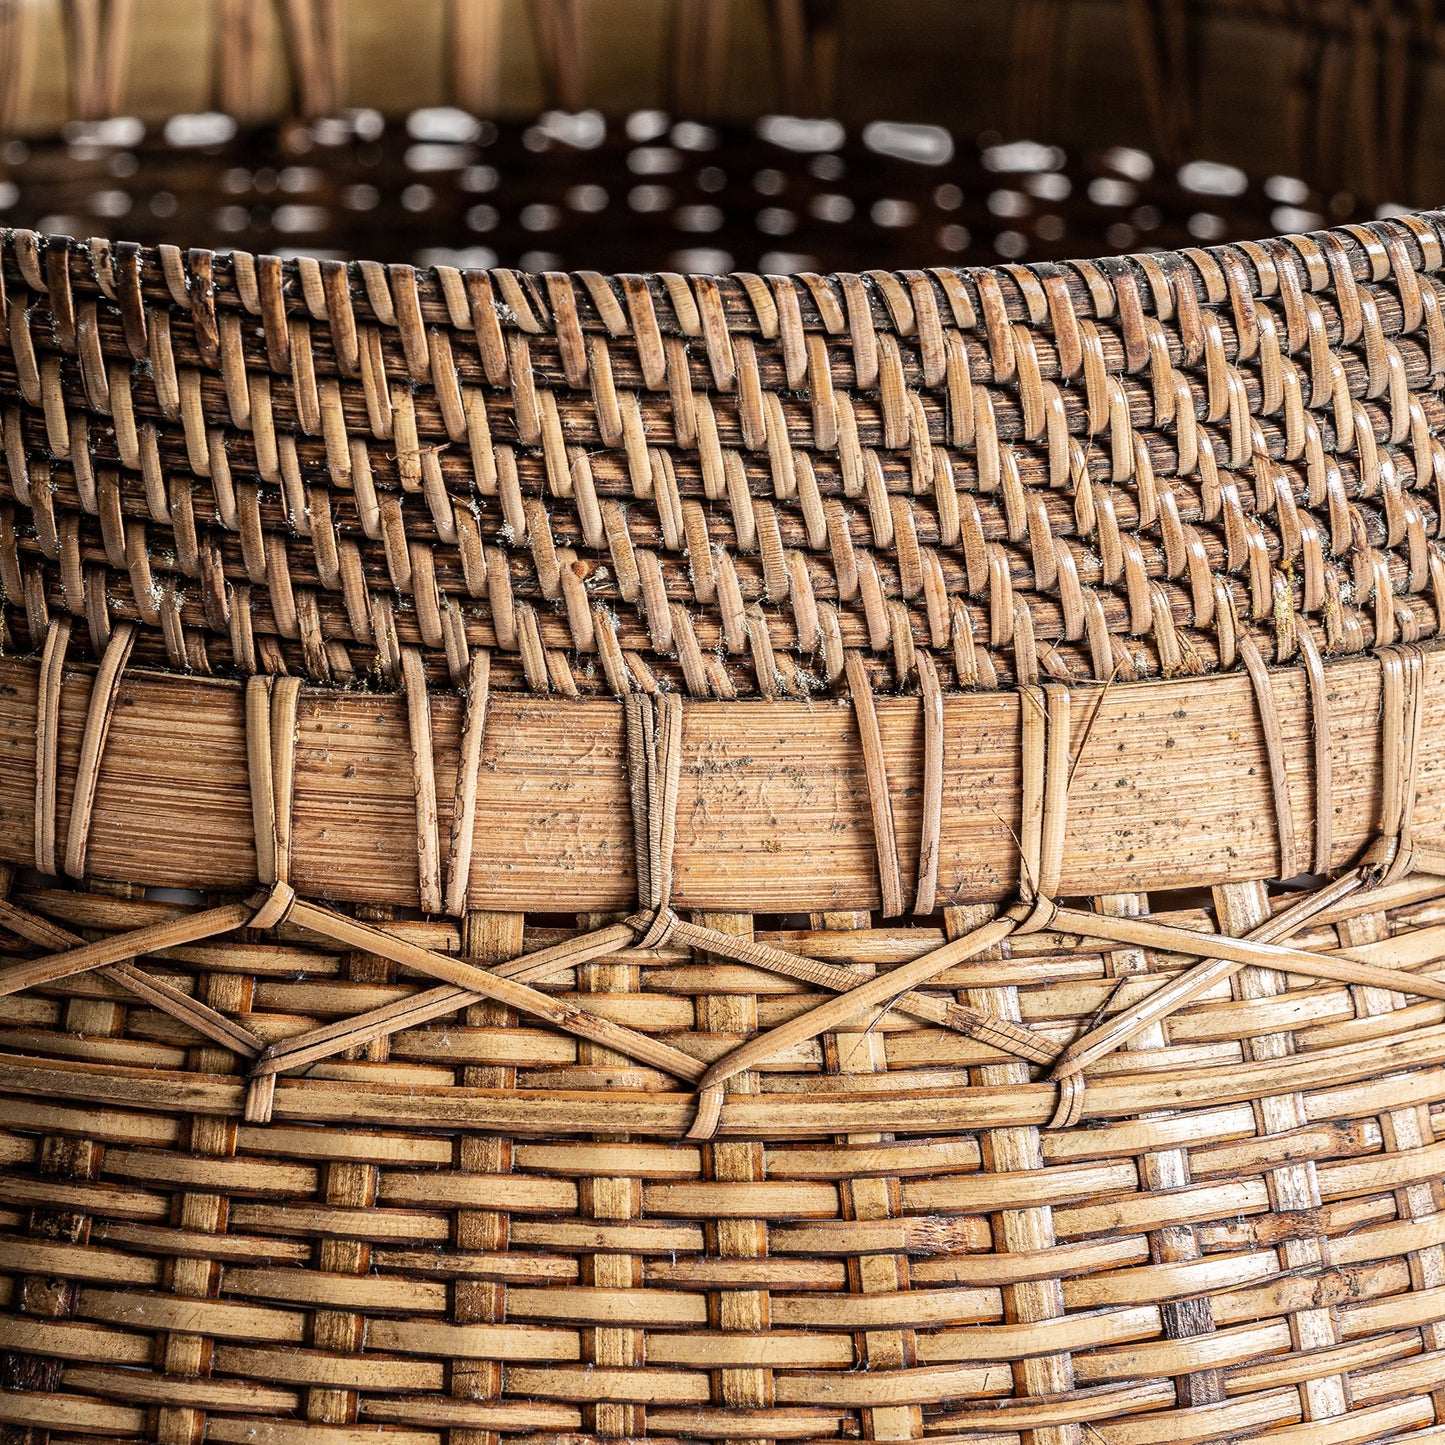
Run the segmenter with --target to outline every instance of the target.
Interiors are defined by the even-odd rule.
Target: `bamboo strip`
[[[382,1008],[288,1038],[267,1051],[267,1057],[258,1063],[256,1072],[269,1073],[303,1065],[321,1058],[477,1003],[490,995],[448,985]],[[634,942],[634,930],[626,925],[615,925],[560,945],[526,954],[495,966],[488,971],[520,983],[538,982],[560,971],[606,955]]]
[[[1203,689],[1184,683],[1113,684],[1094,706],[1078,704],[1059,895],[1085,895],[1102,868],[1118,890],[1209,884],[1267,876],[1277,857],[1269,777],[1247,677],[1222,674]],[[672,901],[677,908],[779,910],[878,905],[878,870],[850,707],[779,699],[764,703],[691,703],[685,708]],[[619,707],[604,700],[528,699],[492,693],[476,786],[477,830],[470,872],[469,905],[550,908],[563,891],[579,909],[630,909],[636,900]],[[144,876],[159,886],[245,891],[257,879],[239,690],[228,682],[156,677],[129,669],[122,680],[94,802],[87,864],[100,877]],[[301,689],[296,725],[290,881],[304,896],[416,905],[415,804],[410,775],[376,763],[409,748],[403,699]],[[1019,881],[1019,698],[979,693],[945,697],[938,901],[1007,902]],[[1351,863],[1373,836],[1380,775],[1379,668],[1368,660],[1327,663],[1335,757],[1333,866]],[[0,769],[0,859],[31,862],[35,663],[0,658],[0,744],[18,743],[19,766]],[[903,869],[915,868],[920,829],[916,701],[875,698]],[[1309,699],[1302,669],[1271,673],[1300,849],[1314,833]],[[1413,833],[1423,857],[1440,851],[1445,819],[1445,731],[1427,726],[1420,737]],[[458,700],[438,694],[431,701],[439,805],[450,815],[461,722]],[[91,689],[82,673],[61,688],[59,724],[66,746],[81,730]],[[1423,654],[1426,716],[1445,708],[1445,654]],[[571,828],[553,827],[558,784],[565,779]],[[182,750],[160,745],[183,732],[197,743]],[[814,780],[828,775],[841,786],[820,790]]]
[[[281,1082],[276,1091],[275,1116],[278,1121],[418,1128],[472,1127],[483,1116],[493,1128],[531,1137],[622,1131],[662,1139],[680,1139],[691,1125],[697,1109],[691,1093],[576,1095],[551,1091],[305,1079]],[[1295,1089],[1316,1090],[1313,1118],[1329,1118],[1342,1097],[1372,1096],[1428,1104],[1445,1098],[1445,1027],[1402,1028],[1391,1044],[1392,1079],[1380,1082],[1379,1045],[1373,1041],[1222,1069],[1212,1067],[1099,1078],[1088,1089],[1084,1118],[1101,1122],[1162,1109],[1217,1108]],[[719,1125],[720,1137],[785,1139],[873,1130],[918,1134],[1046,1124],[1056,1104],[1057,1088],[1045,1083],[994,1088],[960,1087],[956,1073],[950,1086],[920,1087],[916,1080],[881,1076],[866,1089],[852,1080],[846,1094],[820,1087],[730,1098]],[[155,1068],[132,1068],[59,1059],[38,1060],[0,1051],[0,1094],[150,1110],[185,1109],[240,1118],[246,1093],[245,1080]]]
[[[1057,1056],[1058,1046],[1048,1038],[1022,1026],[944,998],[921,994],[907,988],[893,1000],[892,1007],[912,1016],[981,1039],[1036,1062],[1049,1063]],[[673,925],[672,940],[843,993],[859,985],[860,976],[843,967],[828,964],[803,954],[792,954],[746,938],[736,938],[680,921]],[[951,953],[942,966],[949,969],[962,960],[962,954]]]
[[[350,947],[362,949],[475,992],[555,1025],[570,1034],[588,1039],[682,1078],[693,1080],[701,1077],[706,1067],[688,1054],[490,971],[446,957],[316,905],[299,900],[293,904],[289,916],[291,923]]]
[[[256,910],[245,903],[235,903],[196,913],[75,947],[39,959],[23,961],[0,969],[0,996],[64,979],[86,971],[222,934],[249,923]]]
[[[1065,1051],[1054,1076],[1076,1073],[1237,972],[1244,964],[1237,959],[1210,959],[1162,986],[1121,1015],[1102,1024],[1074,1042]],[[1354,874],[1309,895],[1253,930],[1249,936],[1252,941],[1270,943],[1287,937],[1314,917],[1347,897],[1361,886],[1361,875]]]
[[[780,1051],[835,1027],[858,1014],[862,1009],[890,1001],[955,964],[1004,940],[1017,926],[1017,919],[1007,916],[991,921],[892,972],[858,984],[841,995],[768,1032],[760,1034],[710,1066],[701,1076],[699,1114],[688,1137],[707,1138],[716,1129],[722,1106],[722,1087],[727,1080],[776,1056]]]
[[[126,963],[100,965],[97,971],[118,983],[128,991],[181,1019],[206,1036],[247,1056],[255,1056],[264,1048],[263,1041],[242,1026],[197,999]],[[33,943],[53,949],[71,949],[84,945],[81,938],[0,898],[0,926]]]
[[[1057,910],[1054,923],[1087,939],[1100,939],[1282,970],[1335,981],[1368,986],[1445,1000],[1445,982],[1432,977],[1354,960],[1348,949],[1333,953],[1315,953],[1260,941],[1205,934],[1140,919],[1107,917],[1066,908]]]

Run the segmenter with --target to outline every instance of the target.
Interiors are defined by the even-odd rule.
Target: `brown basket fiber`
[[[0,415],[0,1440],[28,1445],[597,1445],[614,1442],[929,1440],[941,1445],[1445,1442],[1445,212],[1420,209],[1440,177],[1433,108],[1445,46],[1433,7],[1296,3],[930,5],[508,2],[13,5],[0,7]]]

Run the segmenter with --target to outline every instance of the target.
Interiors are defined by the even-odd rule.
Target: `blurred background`
[[[1441,62],[1445,23],[1432,0],[698,0],[64,0],[0,0],[0,223],[84,236],[330,256],[554,269],[786,272],[1047,259],[1206,244],[1360,220],[1437,203],[1445,191]]]

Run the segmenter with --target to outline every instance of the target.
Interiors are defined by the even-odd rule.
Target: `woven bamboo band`
[[[271,1120],[277,1075],[491,997],[573,1034],[603,1044],[699,1087],[688,1138],[712,1138],[722,1124],[724,1083],[798,1043],[859,1017],[897,1006],[1032,1061],[1053,1063],[1061,1091],[1051,1128],[1070,1127],[1083,1117],[1083,1069],[1245,965],[1284,969],[1314,978],[1445,1000],[1445,982],[1343,953],[1323,955],[1286,946],[1288,936],[1362,886],[1379,886],[1379,870],[1367,866],[1311,893],[1241,939],[1196,933],[1165,923],[1109,917],[1050,906],[1048,922],[1087,939],[1158,948],[1207,960],[1080,1039],[1063,1052],[1009,1022],[910,992],[916,986],[1038,924],[1038,908],[1025,902],[887,975],[865,982],[844,971],[678,921],[673,934],[686,944],[822,984],[843,989],[839,997],[753,1039],[708,1068],[688,1054],[526,985],[560,970],[613,951],[637,936],[637,924],[617,925],[487,970],[411,944],[401,937],[300,900],[282,883],[248,904],[227,905],[89,944],[12,904],[0,902],[0,922],[21,938],[62,951],[0,969],[0,996],[94,970],[254,1062],[243,1113],[253,1123]],[[298,1035],[265,1049],[247,1030],[121,960],[215,937],[242,926],[267,929],[287,919],[309,934],[372,952],[454,985],[412,996],[404,1003]],[[553,1128],[587,1129],[589,1108],[572,1115],[553,1113]]]
[[[83,669],[70,674],[53,702],[45,667],[0,662],[0,732],[30,752],[55,720],[58,749],[41,753],[39,774],[10,769],[0,779],[7,856],[34,864],[35,838],[84,835],[88,862],[96,876],[124,877],[137,839],[159,840],[157,883],[179,887],[241,890],[281,878],[312,895],[419,905],[420,850],[380,842],[417,835],[415,781],[405,774],[349,776],[359,761],[363,720],[406,747],[408,702],[301,689],[295,679],[253,679],[248,687],[162,681],[133,670],[92,684]],[[1225,880],[1251,870],[1278,876],[1281,851],[1276,776],[1247,679],[1223,679],[1205,701],[1189,701],[1185,688],[1115,684],[1071,700],[1056,689],[1017,704],[986,696],[953,696],[938,703],[938,752],[913,745],[929,725],[919,699],[875,698],[888,792],[899,821],[895,847],[907,861],[937,840],[936,896],[942,902],[1009,899],[1020,880],[1042,880],[1044,895],[1085,893],[1105,866],[1124,887],[1148,879]],[[840,906],[877,906],[880,864],[864,756],[850,709],[769,704],[732,740],[718,705],[688,704],[676,795],[672,901],[685,907],[805,907],[822,895]],[[511,895],[540,908],[565,888],[582,906],[623,910],[636,897],[636,848],[619,836],[609,809],[628,805],[622,709],[604,702],[529,702],[494,694],[488,702],[481,675],[464,708],[435,693],[428,702],[439,814],[435,830],[450,829],[448,893],[477,907],[502,876]],[[1351,688],[1329,686],[1328,734],[1311,733],[1325,694],[1306,669],[1271,673],[1297,858],[1329,817],[1329,854],[1315,859],[1315,872],[1344,866],[1380,831],[1409,839],[1417,854],[1438,855],[1438,749],[1429,721],[1438,691],[1439,653],[1387,655],[1382,662],[1330,663],[1323,673]],[[798,771],[802,759],[851,779],[851,792],[824,805]],[[1245,819],[1216,796],[1226,758],[1262,812]],[[554,786],[562,776],[582,832],[564,839],[550,830]],[[154,760],[151,741],[188,726],[206,741]],[[568,848],[582,845],[611,861],[600,873],[573,880]],[[252,787],[217,780],[213,760],[251,756]],[[53,816],[35,810],[36,776],[46,776],[45,756],[56,757]],[[729,856],[777,862],[740,885],[716,861]],[[1160,728],[1121,755],[1117,740],[1140,716]],[[97,718],[109,714],[103,758],[74,738],[97,737]],[[173,806],[173,788],[199,801],[193,815]],[[1370,793],[1378,781],[1392,800],[1384,816]],[[1179,817],[1192,862],[1178,861]],[[769,848],[756,848],[749,836],[766,824]],[[500,708],[498,732],[477,719]],[[545,781],[531,763],[549,757]],[[1123,836],[1133,857],[1115,860]]]
[[[278,1075],[497,994],[568,1031],[595,1039],[700,1087],[691,1137],[709,1138],[719,1129],[727,1081],[867,1010],[895,1006],[1036,1062],[1052,1062],[1058,1050],[998,1016],[932,1000],[914,988],[1017,932],[1072,925],[1084,936],[1189,952],[1190,940],[1164,925],[1099,918],[1059,907],[1070,787],[1111,689],[1101,691],[1077,747],[1073,741],[1071,693],[1064,688],[1024,689],[1019,699],[1020,796],[1018,831],[1004,825],[1018,851],[1018,905],[903,969],[869,983],[815,960],[802,960],[680,920],[671,905],[684,737],[682,702],[636,694],[624,702],[626,784],[633,821],[637,914],[629,920],[503,966],[496,975],[520,985],[629,946],[658,947],[671,939],[835,990],[840,997],[750,1041],[705,1069],[688,1055],[527,989],[509,991],[484,973],[297,899],[291,884],[301,686],[297,679],[255,677],[246,685],[244,714],[257,878],[271,890],[252,906],[222,908],[144,938],[113,941],[111,951],[81,950],[11,970],[7,991],[86,968],[109,967],[122,957],[246,925],[268,929],[289,920],[326,938],[359,944],[451,985],[266,1047],[241,1030],[242,1051],[256,1056],[245,1112],[254,1122],[270,1119]],[[1364,881],[1391,884],[1413,867],[1428,653],[1404,647],[1380,653],[1382,808],[1379,841],[1369,850],[1364,870],[1331,885],[1238,942],[1214,946],[1221,954],[1152,999],[1089,1032],[1057,1059],[1057,1128],[1077,1122],[1083,1110],[1083,1069],[1246,963],[1291,965],[1328,978],[1405,989],[1405,977],[1369,964],[1278,949],[1294,931]],[[404,707],[410,744],[416,824],[417,899],[428,912],[441,908],[439,825],[430,697],[415,653],[403,653]],[[885,917],[903,909],[891,788],[876,701],[861,666],[850,660],[854,716]],[[1294,869],[1294,828],[1285,736],[1275,685],[1257,657],[1246,654],[1274,817],[1280,869]],[[35,732],[37,838],[54,837],[61,707],[60,663],[68,628],[57,627],[36,679]],[[924,809],[919,825],[920,897],[938,872],[944,702],[925,691],[921,720]],[[88,823],[99,779],[99,750],[120,689],[127,636],[117,633],[111,666],[103,666],[90,692],[74,799]],[[486,665],[475,669],[456,767],[457,796],[475,810],[486,701]],[[1329,803],[1330,718],[1314,739],[1315,808]],[[455,870],[469,843],[468,819],[454,818],[448,892],[466,897]],[[1322,668],[1307,667],[1304,692],[1315,724],[1326,707]],[[1126,711],[1155,690],[1123,686],[1114,701]],[[205,1032],[236,1039],[202,1009]],[[161,1005],[185,1018],[195,1013],[171,999]],[[1433,995],[1439,986],[1417,980],[1412,990]],[[132,989],[147,983],[120,977]]]
[[[937,1031],[900,1026],[877,1001],[821,1046],[842,1051],[888,1032],[891,1067],[878,1073],[799,1069],[795,1053],[754,1092],[729,1093],[707,1143],[677,1138],[698,1124],[693,1092],[653,1077],[640,1089],[604,1085],[581,1064],[551,1087],[434,1067],[448,1058],[566,1056],[546,1029],[477,1027],[477,1018],[398,1034],[395,1053],[282,1076],[265,1126],[240,1117],[248,1085],[192,1046],[184,1072],[144,1008],[123,1036],[85,1041],[133,1063],[22,1055],[65,1047],[65,1033],[12,1023],[0,1065],[9,1139],[43,1128],[105,1141],[104,1173],[6,1172],[10,1198],[94,1211],[86,1243],[6,1232],[9,1268],[84,1276],[74,1315],[10,1309],[0,1321],[6,1347],[45,1361],[62,1347],[65,1374],[43,1408],[138,1437],[136,1389],[167,1390],[168,1409],[203,1414],[218,1440],[255,1430],[255,1408],[298,1409],[298,1382],[335,1390],[340,1352],[308,1343],[299,1291],[332,1314],[369,1302],[354,1441],[386,1421],[426,1434],[437,1422],[506,1420],[514,1430],[590,1430],[588,1391],[645,1416],[649,1429],[725,1438],[740,1422],[730,1401],[708,1404],[712,1370],[765,1373],[777,1400],[742,1417],[757,1439],[826,1424],[845,1439],[856,1406],[866,1439],[885,1408],[972,1433],[1004,1421],[1038,1432],[1085,1412],[1131,1410],[1124,1427],[1169,1431],[1200,1418],[1235,1435],[1265,1423],[1304,1439],[1334,1417],[1300,1418],[1299,1396],[1357,1406],[1372,1429],[1429,1426],[1436,1352],[1416,1344],[1439,1326],[1435,1293],[1401,1288],[1445,1239],[1430,1195],[1441,1148],[1427,1127],[1442,1095],[1440,1001],[1413,992],[1439,986],[1442,879],[1413,875],[1381,888],[1369,867],[1272,912],[1261,886],[1225,885],[1216,905],[1133,919],[1098,897],[1086,933],[1010,934],[1008,958],[978,952],[933,977],[928,1000],[1022,993],[1041,1042],[1055,1043],[1079,1014],[1047,1009],[1050,998],[1096,998],[1127,1032],[1189,973],[1179,950],[1191,949],[1245,985],[1296,971],[1296,957],[1250,945],[1296,938],[1315,974],[1373,960],[1393,965],[1347,983],[1290,984],[1273,1007],[1305,1018],[1301,1049],[1261,1049],[1242,1060],[1188,1041],[1257,1033],[1268,1017],[1223,983],[1179,1007],[1168,1068],[1155,1047],[1129,1063],[1100,1054],[1086,1093],[1031,1078],[982,1046],[933,1053],[982,1066],[919,1069],[918,1046],[939,1051]],[[468,926],[409,918],[358,931],[323,908],[303,928],[238,940],[228,960],[265,978],[252,1021],[274,1039],[306,995],[346,998],[338,959],[417,945],[455,960]],[[175,907],[24,884],[12,919],[43,952],[66,944],[33,908],[136,948],[157,940],[126,931]],[[899,933],[942,943],[942,929],[840,929],[838,916],[802,946],[908,966]],[[216,1339],[210,1375],[183,1375],[152,1357],[154,1330]],[[619,1317],[647,1321],[633,1365],[594,1366],[590,1331],[616,1328]],[[226,1282],[208,1295],[167,1288],[155,1252],[180,1250]],[[506,1314],[457,1320],[438,1308],[448,1293],[505,1280]],[[763,1329],[712,1328],[708,1307],[762,1289],[771,1312]],[[223,1158],[199,1154],[179,1125],[176,1099],[237,1141]],[[221,950],[205,944],[145,961],[186,984],[206,976]],[[114,1006],[77,974],[13,1005]],[[191,1201],[225,1183],[225,1230],[171,1212],[170,1181]],[[712,943],[674,939],[644,965],[659,985]],[[588,1272],[599,1252],[642,1254],[646,1272],[629,1286]],[[641,1207],[589,1218],[599,1178],[621,1178]],[[909,1269],[908,1289],[859,1291],[847,1277],[854,1264],[873,1273]],[[1023,1370],[1064,1372],[1075,1384],[1060,1398],[1009,1380]],[[470,1386],[498,1359],[502,1383],[483,1396],[447,1394],[448,1367]],[[480,1214],[506,1213],[508,1251],[492,1251],[475,1232]],[[760,1156],[767,1167],[743,1179],[715,1173],[712,1161]],[[884,1368],[889,1329],[916,1343],[917,1358]],[[328,1270],[340,1232],[369,1272]],[[760,1232],[767,1252],[728,1255],[728,1233]],[[960,956],[992,924],[954,916]],[[1043,707],[1041,797],[1051,795],[1048,706]],[[580,969],[553,1002],[589,1007]],[[12,1416],[39,1413],[35,1392],[5,1395]],[[1147,951],[1148,966],[1130,982],[1113,958]],[[1062,1302],[1023,1321],[1010,1313],[1052,1293]],[[886,1189],[902,1206],[886,1214],[857,1207]],[[1329,1334],[1321,1349],[1295,1344],[1291,1327]],[[1003,1152],[1010,1137],[1035,1145],[1035,1162]],[[491,1147],[508,1150],[506,1170],[479,1168]],[[1062,968],[1083,984],[1035,985]],[[699,986],[715,990],[727,976],[710,966]],[[1045,1128],[1051,1114],[1087,1128]]]
[[[104,656],[113,616],[138,623],[136,664],[305,675],[314,682],[449,680],[465,690],[476,652],[491,652],[489,689],[570,693],[676,690],[695,700],[843,692],[859,678],[921,689],[925,653],[944,686],[975,688],[1242,669],[1426,640],[1438,630],[1437,378],[1445,369],[1438,223],[1424,214],[1282,241],[1100,265],[794,278],[606,278],[232,257],[9,234],[0,246],[7,328],[0,377],[23,405],[4,409],[0,563],[14,627],[55,657],[54,618],[72,618],[71,649]]]

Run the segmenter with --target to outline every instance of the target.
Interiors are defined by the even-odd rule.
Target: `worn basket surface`
[[[1215,0],[1163,4],[491,3],[0,4],[0,504],[0,1436],[27,1445],[595,1445],[599,1442],[924,1440],[977,1445],[1445,1441],[1445,213],[1434,212],[1442,32],[1433,7]]]

